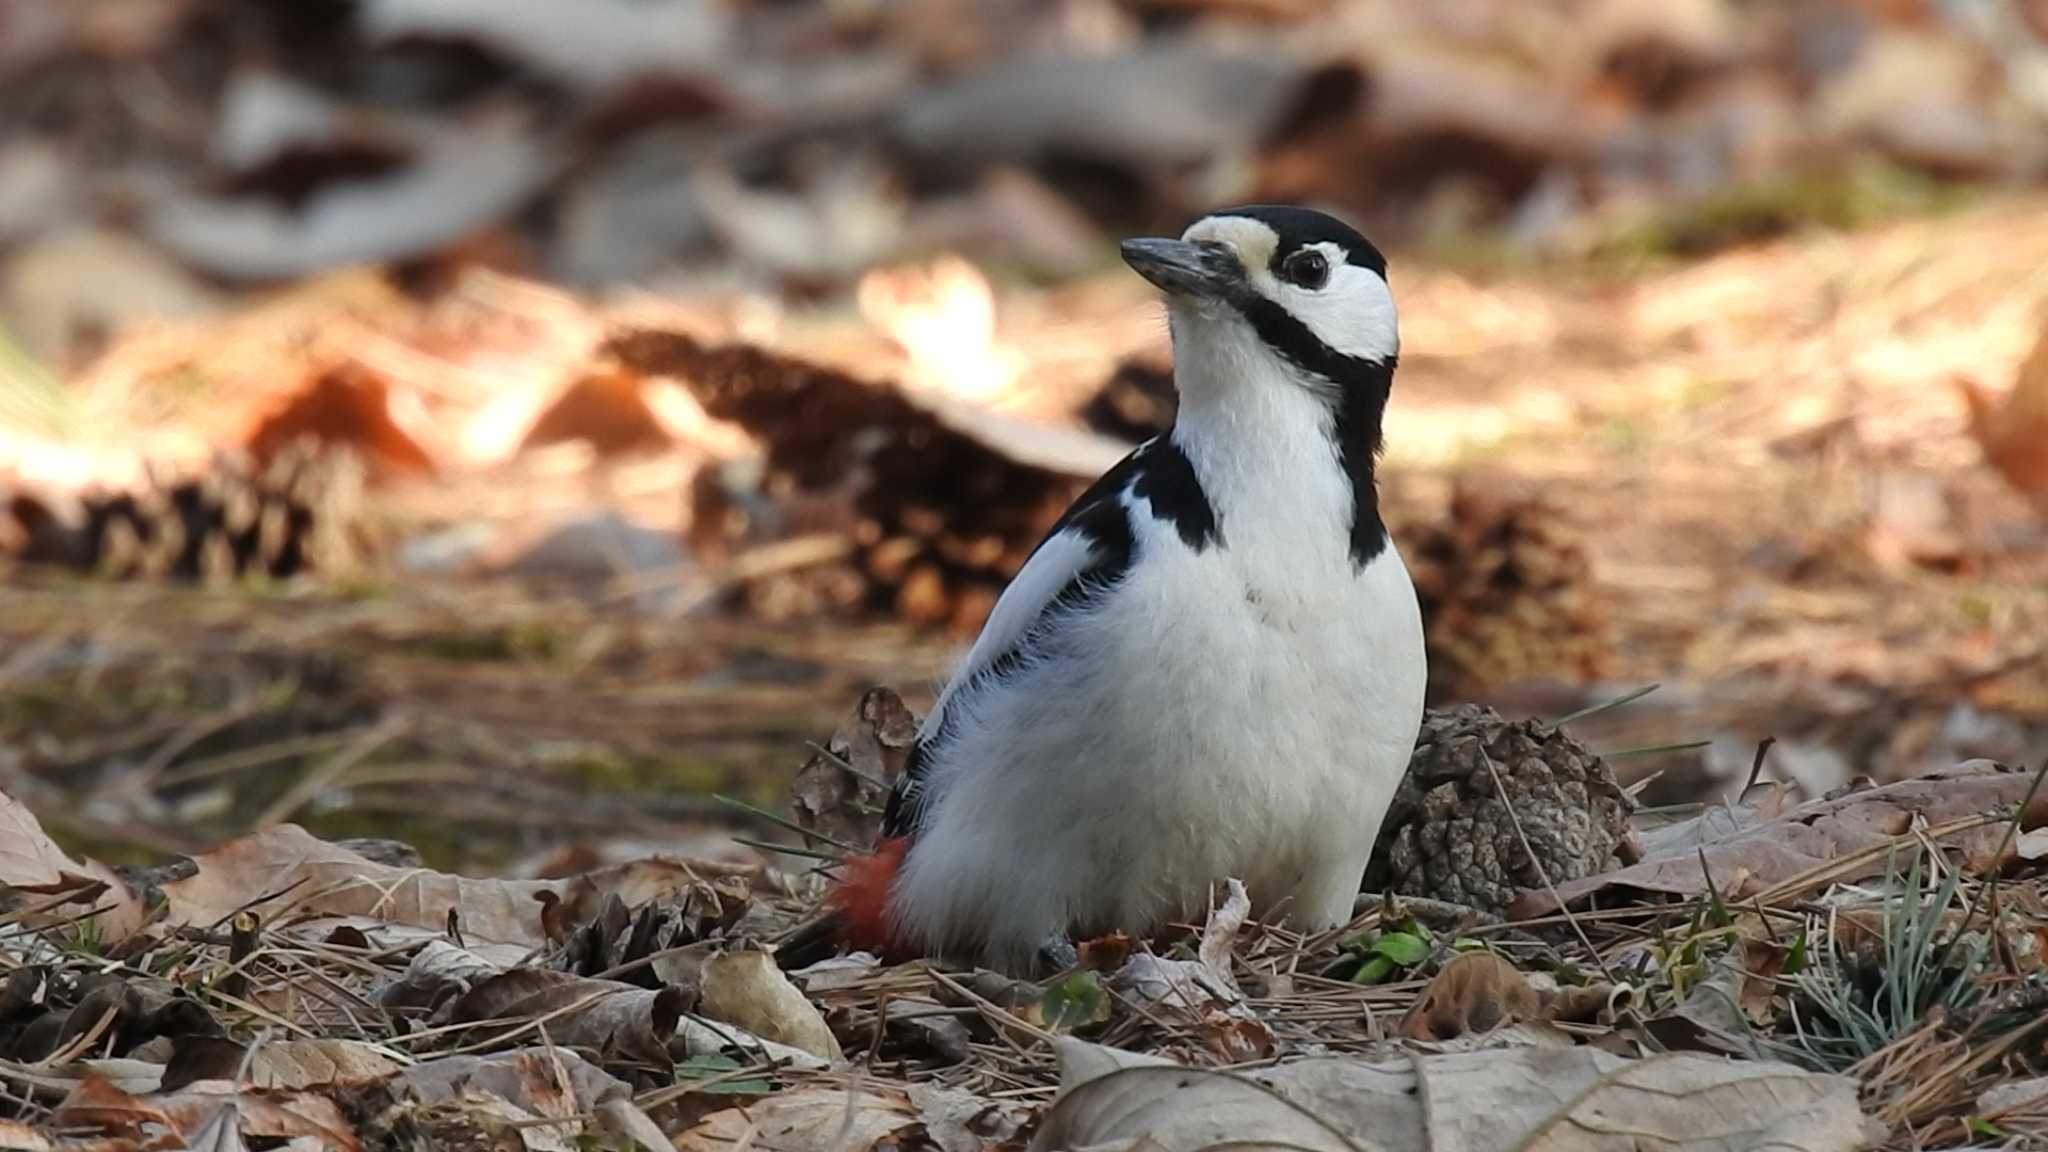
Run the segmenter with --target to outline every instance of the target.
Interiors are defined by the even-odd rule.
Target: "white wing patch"
[[[1048,604],[1093,561],[1094,546],[1086,535],[1073,526],[1046,538],[1000,596],[972,647],[949,681],[924,721],[919,739],[928,739],[937,734],[945,707],[955,691],[1011,648],[1038,622]]]

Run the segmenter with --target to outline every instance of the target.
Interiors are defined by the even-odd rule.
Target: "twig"
[[[835,848],[848,855],[862,855],[863,850],[853,845],[808,828],[794,821],[737,799],[720,794],[713,794],[714,801],[764,820],[784,829]]]
[[[1662,684],[1653,682],[1612,699],[1583,708],[1559,718],[1551,723],[1551,728],[1561,728],[1568,724],[1587,719],[1591,717],[1636,701],[1658,690]]]
[[[1775,736],[1766,736],[1759,743],[1755,752],[1751,770],[1740,795],[1746,795],[1751,788],[1755,786],[1759,779],[1767,758],[1768,753],[1778,740]]]
[[[300,808],[314,799],[351,769],[398,737],[406,726],[402,719],[394,718],[369,731],[353,743],[312,768],[282,796],[257,817],[252,829],[260,831],[287,820]]]
[[[1713,740],[1702,740],[1633,747],[1598,754],[1604,759],[1609,761],[1627,758],[1693,750],[1710,746]]]

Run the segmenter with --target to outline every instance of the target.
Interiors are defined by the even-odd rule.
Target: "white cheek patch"
[[[1389,360],[1399,354],[1395,304],[1385,281],[1370,269],[1350,264],[1342,247],[1328,240],[1311,246],[1328,259],[1332,273],[1322,289],[1310,290],[1280,280],[1270,269],[1280,239],[1269,225],[1248,217],[1217,216],[1198,220],[1183,233],[1183,241],[1223,243],[1240,257],[1250,285],[1262,295],[1278,303],[1331,349],[1344,355],[1377,361]]]
[[[1332,274],[1322,290],[1313,291],[1279,281],[1268,291],[1272,298],[1302,323],[1323,343],[1340,354],[1382,362],[1398,356],[1399,346],[1396,307],[1387,283],[1370,269],[1342,262],[1341,252],[1332,262]]]

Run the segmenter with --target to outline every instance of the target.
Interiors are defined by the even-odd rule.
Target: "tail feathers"
[[[789,969],[800,968],[830,957],[841,949],[865,950],[892,961],[910,958],[893,931],[887,910],[893,886],[909,847],[907,837],[883,840],[872,855],[850,859],[842,863],[842,876],[826,895],[826,913],[802,927],[776,950],[778,966]]]

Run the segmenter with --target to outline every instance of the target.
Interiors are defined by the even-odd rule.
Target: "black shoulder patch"
[[[961,688],[1007,676],[1027,660],[1023,645],[1052,618],[1084,608],[1114,587],[1129,570],[1134,558],[1135,536],[1122,496],[1127,489],[1150,500],[1154,514],[1173,522],[1184,541],[1198,550],[1216,540],[1216,518],[1185,456],[1163,436],[1140,446],[1094,482],[1068,508],[1048,532],[1046,541],[1064,532],[1076,532],[1091,544],[1091,560],[1045,604],[1038,621],[1021,636],[1018,645],[996,655]],[[928,746],[922,739],[915,743],[886,803],[882,826],[885,837],[914,836],[923,822],[929,800],[925,779],[929,771]],[[945,737],[947,718],[942,717],[934,740]]]
[[[1148,442],[1127,459],[1136,466],[1132,492],[1147,501],[1154,515],[1173,524],[1184,543],[1197,554],[1221,539],[1217,516],[1187,456],[1169,437],[1163,436]]]
[[[1370,269],[1382,278],[1386,278],[1386,262],[1380,250],[1352,227],[1333,216],[1313,209],[1284,205],[1248,205],[1216,212],[1211,215],[1240,217],[1258,220],[1274,230],[1280,240],[1275,256],[1279,258],[1304,246],[1322,242],[1334,242],[1345,252],[1348,263]]]

